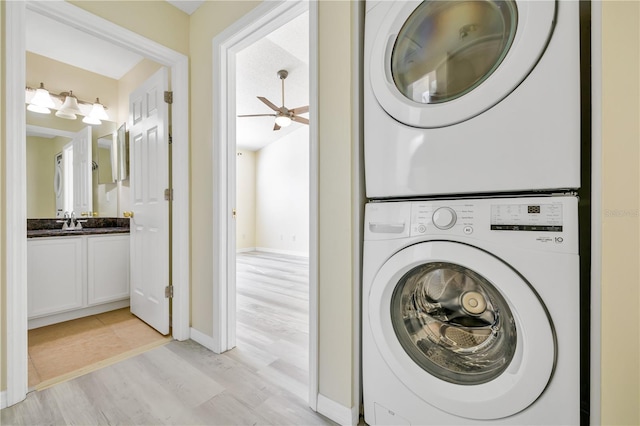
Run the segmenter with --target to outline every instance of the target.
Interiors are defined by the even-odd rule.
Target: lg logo
[[[554,238],[555,243],[559,243],[557,244],[563,243],[564,239],[563,241],[563,237],[555,237],[555,240]]]

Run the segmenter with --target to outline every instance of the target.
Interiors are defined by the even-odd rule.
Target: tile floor
[[[88,372],[117,360],[125,359],[147,349],[169,342],[171,338],[160,334],[129,312],[129,307],[118,310],[30,330],[28,334],[29,378],[28,382],[29,388],[42,388],[66,379]]]

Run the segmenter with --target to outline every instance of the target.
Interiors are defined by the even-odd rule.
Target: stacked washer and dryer
[[[369,425],[511,424],[515,425],[572,424],[580,423],[580,389],[578,201],[574,194],[580,186],[580,106],[579,5],[576,1],[465,0],[405,1],[366,1],[364,66],[365,160],[366,197],[363,264],[362,351],[364,418]]]

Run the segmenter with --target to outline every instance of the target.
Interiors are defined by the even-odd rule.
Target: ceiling
[[[166,0],[171,4],[186,13],[190,15],[203,3],[206,1],[204,0]]]
[[[308,58],[308,13],[304,13],[287,24],[236,54],[236,114],[271,114],[271,110],[256,97],[264,96],[277,106],[282,106],[281,82],[277,75],[278,70],[285,69],[290,73],[285,81],[285,105],[288,109],[309,105]],[[27,23],[26,50],[73,66],[118,80],[142,60],[142,56],[28,10]],[[254,117],[250,118],[237,118],[236,141],[239,149],[258,150],[272,142],[307,125],[295,123],[278,131],[273,131],[274,117]],[[190,15],[203,1],[172,1],[171,2]]]

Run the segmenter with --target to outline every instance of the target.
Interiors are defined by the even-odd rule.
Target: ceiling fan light
[[[275,117],[275,123],[279,125],[278,126],[282,127],[286,127],[290,125],[292,120],[291,119],[289,116],[282,115]]]

